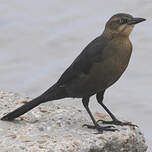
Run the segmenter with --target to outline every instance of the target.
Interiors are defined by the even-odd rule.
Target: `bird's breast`
[[[88,79],[88,83],[94,83],[94,87],[95,86],[98,88],[102,87],[105,88],[109,87],[111,85],[118,80],[123,73],[127,67],[130,59],[132,49],[131,46],[130,41],[123,41],[117,42],[113,42],[107,49],[106,48],[103,54],[103,60],[100,62],[94,63],[91,69]]]

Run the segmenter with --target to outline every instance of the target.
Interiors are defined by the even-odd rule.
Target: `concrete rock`
[[[145,139],[139,128],[135,127],[123,126],[114,126],[119,131],[111,132],[104,132],[99,134],[96,130],[91,130],[81,126],[84,124],[91,124],[91,121],[87,114],[85,110],[83,111],[72,106],[67,107],[59,104],[54,104],[51,102],[43,104],[24,115],[12,122],[0,121],[0,151],[3,152],[66,152],[146,152],[147,146],[145,143]],[[2,117],[4,114],[9,112],[27,102],[29,99],[18,94],[2,92],[1,90],[0,95],[0,116]],[[97,113],[96,117],[104,119],[110,119],[107,115],[101,113]]]

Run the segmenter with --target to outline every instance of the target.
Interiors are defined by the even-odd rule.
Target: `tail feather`
[[[20,107],[13,111],[9,113],[0,119],[3,120],[7,120],[5,121],[13,120],[15,118],[19,117],[19,116],[24,114],[25,113],[29,111],[40,104],[42,102],[38,99],[40,98],[36,98],[34,99]]]
[[[20,107],[4,116],[4,117],[1,118],[1,120],[5,120],[8,121],[12,120],[29,111],[42,103],[49,101],[60,99],[66,97],[67,97],[67,96],[66,92],[64,88],[60,87],[55,84],[40,96],[32,100]]]

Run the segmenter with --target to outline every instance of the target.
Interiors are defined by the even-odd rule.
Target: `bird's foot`
[[[133,124],[130,122],[123,122],[116,119],[116,120],[109,121],[99,120],[98,119],[97,123],[101,121],[103,124],[112,124],[122,126],[129,126],[138,127],[138,126]]]
[[[91,125],[85,124],[81,127],[85,127],[85,126],[90,129],[95,129],[101,133],[104,131],[113,131],[113,132],[117,130],[118,129],[114,129],[114,126],[109,126],[101,127],[101,126],[97,124],[95,125]]]

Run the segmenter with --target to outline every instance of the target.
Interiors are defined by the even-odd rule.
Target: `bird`
[[[117,119],[115,115],[109,110],[103,102],[104,95],[105,91],[117,81],[122,75],[126,69],[129,63],[132,52],[132,44],[129,37],[135,25],[146,20],[146,19],[142,18],[138,18],[126,13],[119,13],[112,16],[107,22],[104,29],[102,34],[89,43],[72,63],[65,71],[54,85],[53,85],[43,93],[37,97],[13,111],[7,114],[0,119],[2,120],[11,121],[29,111],[37,106],[41,104],[49,101],[58,100],[64,98],[81,98],[84,107],[88,113],[93,123],[92,125],[86,124],[82,125],[91,129],[95,129],[101,132],[106,131],[115,131],[112,125],[133,125],[128,122],[123,122]],[[110,124],[105,126],[99,125],[98,121],[96,121],[91,111],[89,107],[90,96],[96,95],[97,101],[111,117],[112,121],[98,120],[103,122],[103,124]]]

